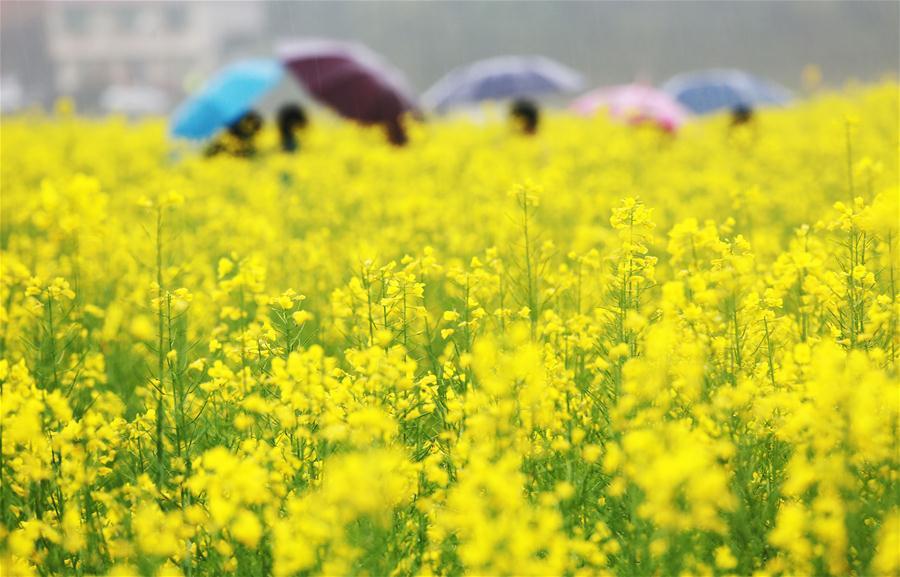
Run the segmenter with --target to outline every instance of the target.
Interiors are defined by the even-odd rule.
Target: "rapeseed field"
[[[2,135],[2,225],[0,229],[0,370],[2,433],[0,560],[3,575],[371,575],[710,575],[897,575],[900,570],[898,323],[898,86],[890,83],[811,98],[789,108],[760,111],[752,125],[730,128],[725,117],[693,122],[676,136],[553,112],[533,139],[514,134],[507,125],[436,119],[410,127],[410,146],[392,149],[378,132],[316,118],[295,156],[277,152],[273,132],[256,159],[208,158],[168,142],[163,121],[90,120],[69,112],[4,119]]]

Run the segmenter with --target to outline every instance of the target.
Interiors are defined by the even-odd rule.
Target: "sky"
[[[678,72],[714,67],[738,67],[769,78],[795,90],[803,88],[803,70],[810,64],[818,67],[825,86],[839,87],[850,81],[874,82],[885,77],[900,77],[900,0],[802,1],[721,0],[515,1],[342,1],[186,0],[262,14],[261,27],[252,38],[222,45],[216,54],[190,54],[196,61],[221,65],[229,58],[270,55],[280,39],[312,36],[356,40],[366,44],[406,74],[412,86],[421,93],[452,68],[482,58],[504,54],[540,54],[552,57],[584,74],[590,87],[635,81],[660,84]],[[59,96],[53,56],[41,46],[49,46],[48,30],[40,28],[41,15],[52,2],[29,0],[0,0],[0,72],[26,80],[28,94],[38,94],[46,103]],[[159,0],[132,0],[130,6],[160,5]],[[111,11],[124,4],[110,1],[98,4]]]
[[[900,2],[774,1],[630,1],[606,2],[541,1],[531,2],[283,2],[272,5],[269,23],[272,36],[333,36],[358,39],[374,48],[407,73],[414,85],[423,90],[450,68],[479,58],[508,53],[538,53],[553,57],[585,73],[594,85],[623,82],[639,79],[658,83],[681,71],[712,67],[740,67],[774,79],[792,88],[800,87],[803,68],[810,64],[818,65],[827,84],[838,87],[849,79],[873,81],[890,72],[897,76],[900,53]]]

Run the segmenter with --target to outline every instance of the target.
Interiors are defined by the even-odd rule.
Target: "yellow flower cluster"
[[[206,158],[167,143],[163,123],[34,116],[3,120],[0,244],[0,367],[2,447],[0,502],[0,574],[5,575],[615,575],[896,575],[900,570],[898,214],[898,86],[887,84],[817,97],[788,109],[761,111],[751,126],[729,127],[724,117],[693,123],[676,136],[551,113],[541,134],[525,139],[501,125],[475,126],[463,119],[412,126],[408,148],[389,148],[377,131],[323,122],[309,128],[300,155],[282,155],[268,133],[258,159]]]

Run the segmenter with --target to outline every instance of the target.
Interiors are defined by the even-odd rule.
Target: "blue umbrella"
[[[752,108],[761,105],[778,105],[787,103],[791,98],[791,93],[785,88],[775,83],[736,69],[714,69],[703,71],[686,73],[675,76],[663,85],[662,89],[695,114],[707,114],[721,110],[742,107]]]
[[[200,139],[209,137],[241,117],[266,93],[277,85],[283,74],[282,66],[278,61],[271,59],[251,59],[237,62],[224,68],[213,77],[198,94],[193,95],[176,109],[171,122],[171,131],[173,135],[186,138]]]
[[[442,111],[454,106],[471,104],[486,100],[498,100],[523,97],[528,97],[565,92],[575,92],[583,88],[584,82],[581,75],[565,66],[548,58],[540,56],[501,56],[479,61],[453,70],[426,91],[422,98],[423,102],[432,109]]]

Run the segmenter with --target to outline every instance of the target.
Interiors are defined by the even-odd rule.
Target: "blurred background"
[[[583,72],[592,86],[642,80],[659,84],[677,72],[710,67],[738,67],[770,78],[796,90],[816,85],[838,87],[852,81],[873,81],[898,75],[900,48],[900,1],[727,1],[493,2],[371,2],[175,1],[0,0],[0,101],[4,114],[37,106],[46,108],[61,96],[71,97],[82,113],[122,112],[132,114],[167,113],[220,66],[239,57],[271,55],[278,40],[309,36],[361,41],[406,73],[413,87],[421,92],[450,69],[483,57],[512,53],[544,54]]]

